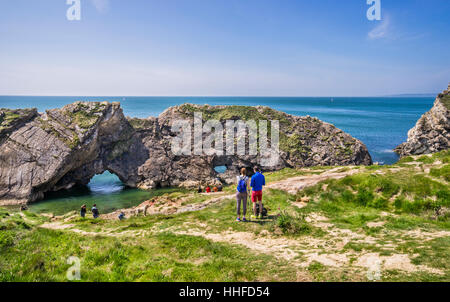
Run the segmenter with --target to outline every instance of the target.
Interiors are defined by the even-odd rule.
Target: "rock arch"
[[[117,175],[124,184],[131,187],[150,188],[172,186],[196,186],[200,184],[216,182],[217,174],[213,167],[224,164],[229,169],[221,177],[223,182],[233,181],[239,167],[251,167],[261,161],[258,155],[208,156],[179,156],[171,153],[171,141],[175,135],[170,128],[174,120],[186,119],[193,123],[193,112],[202,112],[204,117],[218,120],[224,124],[227,118],[236,119],[242,118],[276,120],[280,120],[280,153],[281,161],[270,170],[275,170],[287,167],[295,167],[321,165],[348,165],[371,164],[372,160],[364,144],[334,126],[310,117],[296,117],[265,107],[223,106],[203,106],[188,104],[169,108],[158,117],[152,117],[145,119],[125,118],[119,103],[97,102],[77,102],[58,109],[48,110],[44,113],[39,113],[34,109],[24,109],[18,110],[0,109],[0,204],[17,204],[35,201],[43,197],[45,192],[54,191],[80,184],[85,186],[93,176],[108,171]]]

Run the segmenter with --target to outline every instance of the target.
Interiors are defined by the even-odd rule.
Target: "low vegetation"
[[[67,258],[74,255],[81,260],[81,281],[450,281],[450,227],[449,150],[438,154],[406,158],[392,166],[354,167],[318,167],[298,170],[286,169],[265,175],[270,188],[265,189],[264,204],[268,211],[268,217],[246,223],[235,222],[234,186],[226,187],[222,195],[202,195],[190,192],[169,192],[162,197],[176,200],[183,198],[183,205],[196,205],[223,196],[221,201],[195,211],[187,211],[177,214],[163,214],[129,217],[123,221],[104,219],[80,218],[71,214],[62,217],[50,218],[44,215],[0,209],[0,281],[66,281]],[[277,184],[289,181],[295,177],[324,177],[324,180],[293,194],[277,188]],[[325,177],[339,172],[342,177]]]
[[[442,95],[440,98],[445,107],[449,110],[450,110],[450,94],[445,94],[447,95]]]

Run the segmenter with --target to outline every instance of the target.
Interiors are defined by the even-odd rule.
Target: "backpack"
[[[266,217],[268,212],[266,208],[263,206],[262,216]],[[260,213],[259,207],[259,203],[256,203],[256,212],[259,213]]]
[[[243,193],[247,192],[247,187],[246,182],[247,178],[245,177],[240,177],[239,180],[237,188],[238,192]]]

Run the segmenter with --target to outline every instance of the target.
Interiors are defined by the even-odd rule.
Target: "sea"
[[[393,164],[398,160],[398,156],[392,151],[395,147],[406,140],[408,131],[412,128],[420,117],[433,106],[434,97],[299,97],[147,97],[129,97],[125,96],[105,97],[66,96],[62,97],[34,96],[0,96],[0,108],[37,108],[40,113],[48,109],[58,108],[76,101],[101,101],[120,102],[126,116],[143,118],[151,116],[157,116],[169,107],[186,103],[217,105],[244,105],[251,106],[264,105],[293,115],[304,116],[308,115],[332,124],[362,141],[367,147],[374,162],[381,164]],[[47,196],[45,200],[32,205],[31,209],[37,212],[47,212],[51,211],[57,214],[80,208],[82,202],[89,203],[97,202],[97,205],[107,211],[136,205],[145,200],[151,195],[160,193],[125,188],[116,175],[107,172],[94,177],[87,188],[73,192],[60,192]]]

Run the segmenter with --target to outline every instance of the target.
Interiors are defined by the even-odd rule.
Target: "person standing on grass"
[[[261,172],[259,167],[255,166],[254,169],[255,174],[252,176],[250,185],[252,188],[252,193],[251,198],[253,205],[253,211],[254,215],[260,219],[262,218],[263,209],[262,202],[262,194],[263,186],[265,186],[265,178],[263,174]],[[257,201],[259,204],[259,212],[260,210],[259,216],[256,212],[256,205]]]
[[[86,205],[82,205],[81,209],[80,210],[80,216],[83,218],[85,218],[86,212],[87,214],[87,209]]]
[[[248,188],[249,179],[246,175],[246,168],[242,168],[238,177],[237,175],[237,190],[236,194],[237,206],[237,217],[236,221],[240,222],[241,221],[240,217],[240,213],[241,203],[243,207],[243,217],[242,221],[244,222],[248,221],[246,219],[247,204],[248,192],[247,194]]]
[[[91,210],[92,214],[93,214],[93,218],[95,219],[99,217],[99,212],[97,208],[96,204],[94,204]]]

